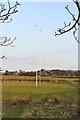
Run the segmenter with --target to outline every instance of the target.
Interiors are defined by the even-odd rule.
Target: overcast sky
[[[64,24],[64,22],[68,23],[68,22],[72,20],[72,19],[68,12],[66,11],[65,6],[68,4],[71,11],[76,15],[77,15],[77,10],[75,4],[72,2],[26,2],[21,2],[21,6],[19,6],[19,12],[14,15],[12,15],[13,21],[7,24],[4,24],[0,25],[1,30],[1,34],[12,38],[12,40],[15,36],[17,38],[15,42],[12,44],[16,47],[3,47],[2,50],[2,54],[6,55],[8,59],[2,60],[2,66],[3,70],[28,70],[34,70],[43,68],[46,69],[77,69],[78,67],[78,45],[76,41],[73,36],[72,32],[67,33],[63,35],[55,37],[54,34],[58,27],[62,27]]]

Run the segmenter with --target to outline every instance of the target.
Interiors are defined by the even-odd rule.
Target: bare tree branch
[[[77,38],[76,33],[78,29],[75,25],[75,29],[74,27],[75,30],[73,31],[73,35],[76,41],[79,43],[78,36]]]
[[[17,6],[21,5],[16,1],[16,3],[12,6],[11,7],[9,0],[7,0],[7,4],[8,6],[7,7],[9,8],[5,8],[5,4],[2,4],[1,2],[0,7],[0,22],[3,23],[8,20],[8,22],[12,21],[12,18],[10,18],[11,15],[18,12],[17,7]]]
[[[12,46],[13,48],[12,43],[15,41],[16,37],[12,40],[11,38],[4,37],[0,37],[0,46],[9,46],[10,44],[11,48]]]
[[[65,8],[72,17],[74,21],[76,21],[75,16],[75,15],[71,13],[68,7],[68,4]]]
[[[77,25],[79,25],[80,14],[80,10],[79,1],[77,0],[73,0],[73,1],[77,7],[78,11],[78,16],[76,20],[75,15],[70,12],[68,5],[65,7],[68,12],[72,17],[72,19],[74,22],[73,26],[70,21],[67,25],[64,21],[64,26],[62,28],[58,28],[57,32],[55,32],[55,36],[60,35],[61,35],[70,31],[74,29],[73,33],[74,37],[79,44],[79,41],[77,37],[76,36],[77,29]]]
[[[4,54],[1,58],[0,56],[0,59],[7,59],[7,58]]]
[[[7,0],[7,8],[4,6],[6,5],[1,3],[0,6],[0,23],[8,23],[12,21],[12,18],[10,17],[13,13],[14,14],[18,12],[17,7],[17,6],[21,5],[16,1],[16,2],[12,7],[9,0]],[[12,40],[11,38],[6,37],[2,36],[4,37],[0,37],[0,44],[1,48],[3,46],[8,46],[15,47],[11,44],[15,41],[16,37]],[[0,59],[7,59],[7,58],[4,54],[1,58],[0,56]],[[1,71],[2,71],[1,67],[0,70]]]
[[[13,13],[14,14],[18,12],[17,7],[20,5],[17,0],[16,2],[12,7],[9,0],[7,0],[7,6],[4,6],[6,5],[1,3],[0,6],[0,23],[8,23],[12,21],[12,18],[10,17]],[[13,47],[12,44],[16,38],[16,36],[13,40],[10,38],[6,37],[2,36],[4,37],[0,37],[0,46],[9,46]]]

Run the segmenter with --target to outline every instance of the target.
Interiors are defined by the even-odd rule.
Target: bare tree
[[[77,38],[76,33],[78,29],[78,25],[80,25],[79,21],[80,19],[80,1],[78,0],[73,0],[73,1],[75,4],[78,10],[78,17],[76,18],[74,14],[69,10],[69,6],[67,5],[65,8],[72,17],[72,21],[74,21],[74,24],[72,26],[72,22],[69,22],[67,25],[65,21],[64,23],[64,26],[62,28],[58,28],[57,32],[55,32],[55,36],[60,35],[61,35],[70,31],[73,30],[73,34],[76,41],[79,43],[78,36]]]
[[[18,12],[17,7],[20,5],[18,1],[16,1],[16,2],[12,7],[9,0],[7,0],[7,4],[6,5],[2,3],[0,3],[0,23],[8,23],[12,21],[11,15],[17,13]],[[8,46],[8,45],[12,46],[13,41],[17,38],[16,37],[12,40],[13,39],[3,36],[1,36],[0,39],[0,46]]]

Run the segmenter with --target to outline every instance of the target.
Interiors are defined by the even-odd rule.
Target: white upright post
[[[36,71],[36,88],[38,86],[38,82],[37,75],[37,69]]]
[[[36,87],[38,87],[38,78],[39,80],[39,83],[41,83],[41,70],[40,70],[39,74],[39,78],[38,77],[38,71],[37,70],[39,69],[41,69],[41,50],[40,46],[41,47],[40,34],[42,30],[38,30],[38,38],[36,39]],[[36,24],[35,27],[38,27]]]
[[[37,75],[38,63],[37,52],[38,48],[37,50],[38,44],[37,40],[38,40],[36,36],[36,83],[35,84],[37,88],[38,86],[38,77],[37,79],[38,75]],[[34,26],[37,28],[37,25]],[[36,34],[37,36],[37,31]]]
[[[39,85],[41,85],[41,34],[42,30],[39,30],[39,70],[40,68],[39,75]]]

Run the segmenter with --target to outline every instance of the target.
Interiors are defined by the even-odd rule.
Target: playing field
[[[52,96],[56,96],[55,95],[66,97],[67,96],[77,96],[78,91],[77,87],[67,84],[56,84],[58,83],[51,84],[47,83],[49,84],[41,84],[41,85],[37,87],[36,88],[35,83],[30,84],[26,82],[4,82],[2,86],[3,100],[9,99],[13,96],[16,96],[20,98],[24,97],[30,94],[32,94],[32,95],[34,99],[34,100],[38,99],[43,96],[45,95],[46,96],[50,96],[48,97]]]
[[[27,80],[23,81],[19,81],[18,79],[18,81],[14,80],[14,81],[9,80],[9,81],[4,80],[4,82],[2,84],[2,94],[3,104],[4,102],[3,107],[3,117],[10,117],[8,116],[13,117],[17,117],[21,116],[22,113],[24,113],[25,105],[27,108],[27,109],[31,109],[28,107],[32,107],[25,104],[24,100],[25,101],[26,101],[30,102],[34,104],[34,102],[38,102],[38,101],[40,102],[41,100],[45,101],[46,99],[51,100],[55,97],[58,98],[62,99],[63,102],[67,100],[68,98],[71,99],[70,102],[73,98],[73,101],[72,102],[76,101],[76,100],[78,96],[78,89],[76,85],[67,83],[52,83],[50,82],[46,83],[48,82],[40,83],[39,82],[38,87],[36,87],[36,83],[34,82],[27,82]],[[14,108],[14,102],[16,102],[16,106]],[[9,102],[11,102],[12,100],[13,104]],[[28,78],[29,80],[29,77]],[[13,113],[15,114],[12,114]]]

